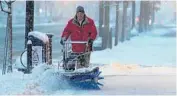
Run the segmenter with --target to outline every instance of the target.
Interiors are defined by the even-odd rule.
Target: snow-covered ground
[[[126,41],[123,43],[119,43],[119,45],[110,50],[111,49],[105,49],[107,50],[93,52],[91,56],[91,64],[105,64],[100,66],[100,70],[102,71],[102,75],[105,79],[100,81],[104,86],[99,90],[86,90],[76,89],[68,84],[60,75],[55,73],[59,72],[57,68],[57,63],[50,66],[48,65],[42,64],[38,66],[33,70],[32,74],[23,74],[14,69],[14,73],[4,75],[0,75],[0,95],[33,95],[31,94],[40,95],[99,95],[156,95],[160,95],[164,94],[175,95],[176,93],[176,37],[170,37],[165,34],[176,34],[176,29],[170,29],[174,31],[169,31],[169,29],[155,29],[154,31],[139,34],[139,36],[133,37],[130,41]]]
[[[97,51],[92,54],[91,59],[91,63],[94,63],[99,64],[97,63],[108,64],[118,63],[125,64],[136,64],[144,66],[176,66],[176,38],[173,36],[176,36],[176,29],[174,28],[172,29],[156,29],[146,33],[141,34],[140,33],[138,37],[132,37],[130,41],[126,41],[123,43],[119,43],[119,45],[110,50],[111,49],[107,49],[103,51]],[[173,37],[168,37],[168,36],[172,36]]]

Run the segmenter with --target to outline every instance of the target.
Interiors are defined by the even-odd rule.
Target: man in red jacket
[[[89,44],[92,45],[92,44],[95,39],[97,35],[97,32],[96,27],[93,20],[90,18],[86,16],[84,9],[82,6],[78,6],[76,10],[76,14],[75,17],[68,21],[68,23],[64,29],[64,30],[62,34],[62,38],[60,43],[63,45],[64,41],[66,41],[70,36],[71,41],[89,41]],[[80,53],[85,51],[85,46],[86,48],[85,44],[72,44],[72,48],[73,52],[78,52]]]
[[[90,18],[86,16],[84,9],[82,6],[78,6],[76,10],[76,14],[75,17],[68,21],[68,23],[64,29],[63,33],[62,34],[62,38],[60,42],[63,45],[66,40],[70,37],[71,41],[88,41],[89,46],[89,50],[92,51],[92,46],[93,42],[95,39],[97,35],[97,32],[96,27],[93,20]],[[84,44],[79,44],[75,43],[73,44],[72,45],[72,51],[78,53],[82,53],[86,52],[86,45]],[[88,67],[90,56],[90,52],[85,59],[87,58],[88,60],[87,59],[87,64],[83,64],[83,66],[84,66]],[[83,55],[81,59],[80,60],[82,61],[83,59]],[[82,63],[81,61],[81,65],[82,65],[83,61]]]

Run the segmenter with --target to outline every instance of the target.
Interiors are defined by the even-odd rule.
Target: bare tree
[[[2,74],[5,74],[6,72],[6,68],[8,65],[7,72],[12,72],[12,3],[16,1],[11,1],[11,0],[9,1],[0,1],[0,5],[1,11],[2,11],[8,14],[7,20],[6,33],[5,43],[4,50],[4,59],[3,66],[3,70]],[[3,8],[3,4],[6,4],[8,8],[7,9]]]

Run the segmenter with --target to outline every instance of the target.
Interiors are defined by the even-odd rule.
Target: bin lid
[[[44,43],[45,43],[45,44],[49,42],[49,39],[47,35],[46,34],[46,33],[36,31],[32,31],[28,33],[28,37],[31,36],[32,36],[40,40]]]

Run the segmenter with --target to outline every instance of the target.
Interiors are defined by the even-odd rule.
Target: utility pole
[[[34,1],[29,1],[27,0],[26,3],[26,16],[25,29],[25,47],[26,49],[28,38],[28,33],[32,31],[33,31],[34,25]]]

